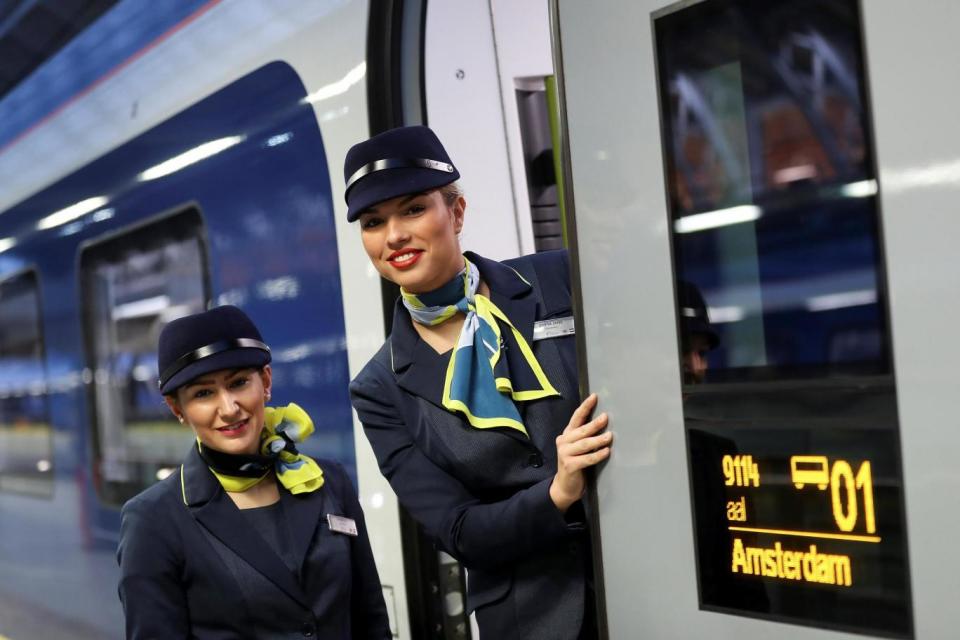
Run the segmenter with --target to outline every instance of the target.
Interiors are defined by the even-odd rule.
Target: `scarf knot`
[[[198,441],[198,448],[201,455],[226,491],[243,492],[256,485],[273,469],[279,482],[293,494],[311,492],[320,489],[324,485],[323,473],[316,461],[309,456],[299,453],[296,443],[304,440],[314,432],[313,421],[306,412],[294,402],[284,407],[265,407],[264,426],[260,436],[260,455],[240,455],[228,454],[205,447]]]
[[[478,293],[480,275],[475,265],[464,257],[465,268],[455,278],[436,290],[422,294],[414,294],[401,290],[402,299],[413,320],[426,326],[436,326],[461,313],[465,314],[463,326],[450,357],[445,377],[442,404],[448,410],[461,413],[474,428],[508,427],[528,435],[515,403],[559,395],[543,371],[527,341],[506,315],[488,297]],[[503,353],[506,349],[503,330],[508,331],[523,357],[513,362],[528,369],[525,375],[512,376]],[[531,379],[536,382],[526,385],[516,384],[513,378]]]

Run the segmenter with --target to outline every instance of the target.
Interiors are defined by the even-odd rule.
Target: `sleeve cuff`
[[[568,523],[564,514],[560,512],[550,497],[549,491],[553,478],[546,478],[529,489],[535,498],[533,506],[536,512],[537,520],[542,523],[545,535],[550,539],[564,539],[568,534]]]

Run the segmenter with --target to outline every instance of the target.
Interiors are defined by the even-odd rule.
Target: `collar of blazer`
[[[395,307],[390,343],[392,367],[400,386],[438,406],[442,405],[443,382],[449,358],[448,354],[438,354],[420,338],[413,326],[409,314],[398,297]],[[477,266],[482,278],[490,288],[491,299],[506,315],[528,342],[532,342],[534,324],[537,317],[537,298],[533,293],[533,286],[513,268],[505,264],[484,258],[471,252],[465,252],[467,258]]]
[[[309,609],[309,600],[301,588],[297,578],[257,532],[252,528],[209,469],[194,445],[180,467],[180,482],[183,501],[197,522],[246,562],[270,580],[288,595]],[[280,493],[285,517],[289,520],[290,541],[301,571],[304,560],[317,526],[321,519],[329,486],[314,492],[295,496],[280,485]]]

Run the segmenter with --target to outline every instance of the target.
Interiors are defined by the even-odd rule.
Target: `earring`
[[[183,416],[177,416],[178,419],[181,424],[185,423],[184,422],[184,420]]]
[[[270,400],[271,398],[271,393],[270,391],[266,391],[265,394],[265,398],[266,400]]]

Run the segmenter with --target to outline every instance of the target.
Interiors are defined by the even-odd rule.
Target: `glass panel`
[[[895,386],[889,360],[875,180],[870,155],[858,10],[856,0],[809,0],[803,3],[765,0],[706,0],[654,20],[684,381],[683,407],[689,457],[700,601],[702,608],[893,637],[910,637],[912,630],[906,531]]]
[[[889,340],[881,298],[877,228],[877,188],[868,143],[856,2],[825,0],[798,3],[753,1],[711,1],[655,20],[674,254],[681,310],[681,327],[688,354],[697,333],[709,335],[699,376],[687,376],[687,383],[888,372]],[[705,300],[705,307],[684,304],[684,290],[689,298]]]
[[[46,391],[45,361],[41,327],[39,291],[35,273],[27,273],[0,283],[0,490],[47,496],[52,495],[53,485],[52,462],[52,436]]]
[[[163,325],[176,318],[204,310],[209,297],[205,285],[205,265],[199,214],[192,212],[135,231],[85,250],[81,260],[87,336],[92,369],[96,426],[95,474],[103,501],[118,505],[161,478],[179,464],[192,438],[192,432],[174,420],[157,390],[156,344]]]

